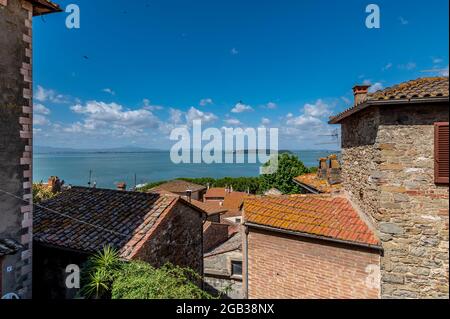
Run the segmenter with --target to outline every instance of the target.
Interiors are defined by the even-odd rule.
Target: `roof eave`
[[[250,227],[263,230],[271,231],[279,233],[291,235],[306,238],[326,241],[341,244],[354,246],[363,248],[376,250],[383,253],[383,249],[381,245],[376,245],[365,243],[349,241],[340,239],[322,236],[315,235],[307,233],[299,232],[283,229],[272,227],[270,226],[257,224],[249,222],[244,222],[244,226]]]
[[[33,16],[37,16],[44,15],[52,13],[62,12],[63,11],[60,7],[60,6],[54,3],[48,2],[50,1],[40,0],[27,0],[32,3],[33,7]]]
[[[371,106],[397,105],[408,104],[433,103],[440,103],[449,101],[449,96],[444,96],[442,97],[427,97],[423,98],[401,99],[379,100],[370,100],[365,102],[334,117],[329,120],[328,124],[340,124],[342,120]]]
[[[320,194],[325,193],[321,191],[312,186],[309,185],[301,182],[295,179],[295,178],[293,179],[294,183],[295,183],[301,187],[304,188],[310,192],[314,194]]]

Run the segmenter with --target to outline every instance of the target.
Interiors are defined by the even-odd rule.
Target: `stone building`
[[[217,244],[212,247],[208,247],[204,255],[204,289],[214,295],[218,295],[223,298],[240,299],[244,298],[242,286],[242,238],[240,233],[236,232],[230,235],[222,230],[220,233],[223,239]],[[222,229],[225,224],[217,224]]]
[[[172,193],[181,196],[185,196],[189,193],[190,198],[199,201],[203,201],[203,197],[205,193],[207,188],[205,186],[196,184],[182,180],[173,180],[162,184],[154,188],[153,190],[160,190]]]
[[[380,294],[379,276],[381,247],[379,240],[347,198],[325,194],[319,195],[264,196],[245,199],[244,208],[244,234],[243,238],[244,266],[244,289],[246,297],[252,299],[293,298],[304,299],[331,298],[344,299],[379,298]]]
[[[381,297],[386,298],[449,298],[449,205],[448,164],[449,81],[448,77],[420,78],[373,93],[368,93],[368,86],[358,86],[354,87],[355,105],[330,120],[330,124],[340,124],[342,128],[342,168],[343,186],[352,202],[360,208],[374,226],[382,242],[384,253],[381,262]]]
[[[55,197],[41,204],[41,207],[35,209],[34,222],[34,247],[33,268],[34,274],[33,289],[35,298],[44,298],[49,299],[74,297],[79,290],[65,288],[66,269],[68,265],[75,264],[81,267],[88,257],[108,245],[117,249],[121,257],[128,260],[139,259],[147,262],[157,268],[168,262],[195,270],[198,274],[203,274],[203,230],[204,212],[179,196],[167,194],[127,192],[122,191],[76,187],[64,191]]]
[[[12,240],[21,244],[24,248],[4,258],[3,262],[0,266],[3,277],[1,281],[0,294],[15,293],[24,298],[31,298],[32,214],[32,196],[31,192],[32,176],[32,32],[32,17],[60,11],[58,6],[46,0],[0,0],[0,239]]]

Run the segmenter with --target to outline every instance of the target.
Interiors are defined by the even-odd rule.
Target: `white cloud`
[[[252,107],[241,102],[238,102],[231,111],[233,113],[240,113],[248,111],[252,111],[253,109]]]
[[[228,119],[224,120],[224,121],[227,125],[234,126],[240,126],[243,124],[237,119],[232,118]]]
[[[114,96],[116,94],[114,90],[113,92],[113,90],[109,88],[106,88],[102,90],[104,92]]]
[[[373,93],[380,90],[384,89],[384,87],[382,83],[381,82],[377,82],[373,84],[372,84],[370,88],[369,89],[369,93]]]
[[[329,105],[323,102],[324,101],[320,99],[318,100],[317,100],[315,104],[305,104],[304,109],[304,115],[309,116],[316,118],[326,117],[327,116],[331,115],[331,111]]]
[[[270,109],[272,110],[277,108],[277,104],[273,102],[270,102],[266,104],[265,107],[265,108]]]
[[[398,18],[400,22],[402,25],[405,25],[410,24],[408,23],[410,22],[403,17],[401,16]]]
[[[193,107],[191,107],[185,115],[187,124],[191,125],[194,120],[201,120],[203,124],[210,123],[215,121],[218,119],[217,116],[212,113],[207,112],[203,112]]]
[[[239,52],[236,48],[232,48],[230,51],[230,52],[232,55],[236,55],[240,53]]]
[[[39,114],[35,114],[33,117],[33,125],[36,126],[44,126],[50,124],[50,121],[43,115]]]
[[[439,64],[443,62],[443,59],[439,58],[432,58],[433,64]]]
[[[417,66],[417,64],[413,62],[407,62],[409,63],[398,65],[399,69],[406,70],[410,71],[411,70],[415,69]]]
[[[270,119],[266,118],[262,118],[261,121],[261,123],[263,126],[268,125],[271,123]]]
[[[380,82],[372,82],[371,80],[367,79],[363,81],[363,84],[368,85],[370,85],[369,92],[369,93],[373,93],[379,90],[385,89],[382,83]]]
[[[156,111],[163,110],[164,108],[163,106],[157,105],[152,105],[150,100],[148,99],[143,99],[143,108],[150,111]]]
[[[177,109],[171,108],[169,111],[169,122],[172,124],[178,124],[182,123],[182,119],[183,113],[182,111]]]
[[[48,115],[52,112],[46,107],[42,104],[38,103],[36,104],[34,104],[33,109],[35,114]]]
[[[202,106],[206,106],[212,104],[213,104],[213,100],[210,98],[205,98],[201,100],[200,99],[199,105]]]
[[[385,65],[382,69],[382,71],[386,71],[392,68],[393,64],[391,63],[389,63]]]
[[[125,136],[141,134],[146,129],[152,129],[160,127],[160,120],[150,111],[145,109],[129,110],[118,104],[114,103],[109,103],[94,101],[90,101],[83,105],[78,104],[71,107],[72,112],[85,116],[83,121],[75,123],[65,129],[66,132],[76,132],[91,133],[95,132],[101,134],[120,135]]]
[[[65,95],[59,94],[55,91],[50,89],[46,89],[39,85],[38,85],[36,90],[34,94],[34,99],[35,99],[40,102],[44,102],[48,101],[54,103],[69,103],[68,99]]]
[[[348,98],[344,96],[341,97],[341,98],[344,103],[348,105],[349,104],[351,104],[351,100]]]

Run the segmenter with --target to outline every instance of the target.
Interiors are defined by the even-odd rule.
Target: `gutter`
[[[244,224],[248,227],[269,231],[286,234],[301,237],[312,239],[321,240],[341,244],[350,245],[358,247],[371,249],[379,251],[380,253],[384,252],[382,246],[369,244],[354,242],[338,239],[326,237],[305,233],[286,230],[284,229],[280,229],[248,222]]]
[[[342,120],[353,114],[365,109],[371,106],[398,105],[407,104],[435,103],[444,102],[448,102],[450,97],[446,97],[429,97],[423,98],[401,99],[379,100],[370,100],[349,109],[348,109],[335,117],[331,118],[328,124],[338,124]]]

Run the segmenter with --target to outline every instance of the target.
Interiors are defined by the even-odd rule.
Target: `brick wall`
[[[32,25],[32,6],[29,2],[18,0],[1,0],[0,5],[0,66],[0,188],[23,199],[23,201],[5,194],[0,194],[0,236],[13,239],[23,244],[25,248],[23,252],[16,255],[5,258],[4,264],[12,266],[13,272],[3,275],[3,286],[5,291],[18,293],[23,298],[31,297],[32,201],[31,187],[32,177],[32,65],[31,57]]]
[[[203,220],[201,213],[182,203],[178,202],[168,215],[158,226],[155,230],[150,240],[147,241],[131,259],[139,259],[147,262],[158,268],[168,262],[184,267],[188,267],[194,270],[200,274],[203,274]]]
[[[448,185],[435,185],[434,180],[434,122],[449,121],[448,104],[435,104],[431,105],[389,106],[379,108],[373,108],[354,115],[342,122],[342,166],[344,185],[351,198],[372,221],[382,242],[385,253],[381,264],[382,298],[432,298],[441,297],[448,298],[448,259],[449,239],[448,235],[449,203]]]
[[[250,229],[248,236],[248,295],[250,299],[266,298],[295,298],[299,299],[322,298],[379,298],[379,267],[380,257],[378,252],[314,240],[308,240],[297,237],[272,232]]]

